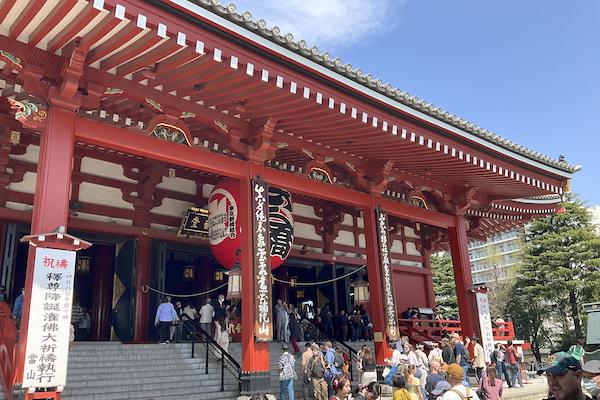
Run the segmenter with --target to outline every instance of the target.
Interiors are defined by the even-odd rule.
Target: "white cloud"
[[[405,0],[285,0],[235,0],[238,14],[248,9],[252,14],[254,20],[265,19],[269,28],[277,26],[281,29],[282,34],[291,33],[296,41],[303,39],[310,46],[317,45],[321,51],[344,47],[366,40],[390,30],[398,20],[399,9]]]

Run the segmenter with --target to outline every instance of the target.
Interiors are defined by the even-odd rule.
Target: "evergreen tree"
[[[450,316],[456,317],[459,315],[458,310],[458,306],[452,261],[450,255],[447,253],[439,253],[431,256],[431,265],[433,276],[433,282],[435,293],[435,297],[437,308],[442,311],[446,319]]]
[[[512,315],[518,332],[522,334],[536,346],[535,340],[547,340],[550,332],[544,332],[543,322],[548,320],[553,312],[565,317],[566,326],[572,325],[577,336],[582,334],[581,307],[583,303],[595,300],[600,292],[600,239],[592,223],[589,211],[577,199],[570,199],[564,204],[565,212],[534,220],[525,230],[526,245],[523,252],[522,263],[518,272],[514,290],[514,301],[507,303],[507,312]]]

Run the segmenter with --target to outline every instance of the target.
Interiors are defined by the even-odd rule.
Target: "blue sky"
[[[265,18],[269,27],[278,26],[284,32],[291,32],[296,40],[302,39],[379,78],[513,141],[555,158],[564,153],[569,162],[582,165],[583,169],[575,175],[571,186],[581,199],[592,205],[600,202],[600,1],[584,0],[573,2],[557,0],[502,1],[456,0],[235,0],[238,10],[250,10],[255,20]]]

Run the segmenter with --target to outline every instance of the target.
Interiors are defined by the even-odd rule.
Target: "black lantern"
[[[76,262],[76,272],[86,275],[90,273],[91,257],[87,256],[78,256]]]

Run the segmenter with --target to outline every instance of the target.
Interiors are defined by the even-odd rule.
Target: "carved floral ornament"
[[[48,115],[46,109],[39,105],[32,103],[27,100],[18,101],[10,98],[7,98],[11,106],[12,111],[15,113],[15,119],[23,124],[23,126],[30,128],[39,128],[44,126]]]
[[[150,132],[151,135],[156,137],[162,140],[170,141],[179,144],[185,144],[191,147],[191,145],[184,130],[181,128],[171,124],[161,122],[156,124]]]
[[[331,184],[334,182],[333,181],[328,171],[325,170],[317,167],[314,167],[310,169],[308,176],[312,179],[323,183]]]
[[[0,60],[2,60],[12,65],[17,68],[22,69],[23,67],[22,60],[14,55],[6,51],[0,49]]]

